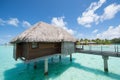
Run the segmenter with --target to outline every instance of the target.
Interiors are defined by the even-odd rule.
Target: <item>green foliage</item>
[[[80,45],[80,41],[77,41],[76,44],[79,45]]]
[[[115,38],[110,41],[113,41],[111,42],[115,44],[119,43],[120,45],[120,38]]]
[[[91,39],[93,40],[87,39],[79,39],[81,40],[77,41],[77,44],[81,44],[79,43],[84,42],[85,45],[86,43],[86,45],[90,43],[88,42],[95,42],[97,44],[105,44],[103,45],[108,44],[120,44],[120,38],[115,38],[111,40],[106,39],[102,39],[96,38],[98,39]]]

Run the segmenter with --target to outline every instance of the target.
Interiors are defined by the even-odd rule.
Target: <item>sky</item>
[[[71,34],[77,38],[79,39],[83,38],[84,40],[85,38],[92,39],[99,38],[103,39],[107,39],[120,38],[120,0],[0,0],[0,44],[5,43],[7,43],[16,36],[18,35],[27,29],[28,29],[33,25],[41,21],[44,22],[60,27],[66,30]]]

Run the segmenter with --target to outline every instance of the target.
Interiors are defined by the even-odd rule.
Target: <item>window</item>
[[[32,48],[38,48],[38,43],[36,42],[32,42]]]

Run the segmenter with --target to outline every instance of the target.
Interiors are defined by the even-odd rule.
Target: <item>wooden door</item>
[[[22,43],[17,43],[16,48],[16,53],[17,51],[16,55],[16,58],[22,57],[23,46]]]

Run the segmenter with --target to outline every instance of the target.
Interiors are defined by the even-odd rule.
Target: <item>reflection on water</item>
[[[62,61],[60,63],[58,59],[59,58],[54,58],[54,62],[51,62],[51,60],[49,60],[49,74],[48,76],[44,76],[44,61],[42,61],[42,60],[37,63],[37,68],[35,71],[33,68],[33,63],[30,64],[30,66],[28,66],[21,61],[15,61],[12,56],[12,46],[6,46],[8,47],[2,46],[0,46],[0,80],[80,80],[78,79],[85,80],[119,80],[120,78],[120,68],[119,70],[120,63],[119,65],[120,59],[118,58],[110,57],[109,60],[109,73],[105,73],[103,69],[103,61],[101,56],[93,55],[82,54],[78,53],[74,53],[73,56],[73,62],[70,62],[69,60],[69,56],[65,57],[62,57]],[[104,46],[107,48],[108,48],[108,46]]]

